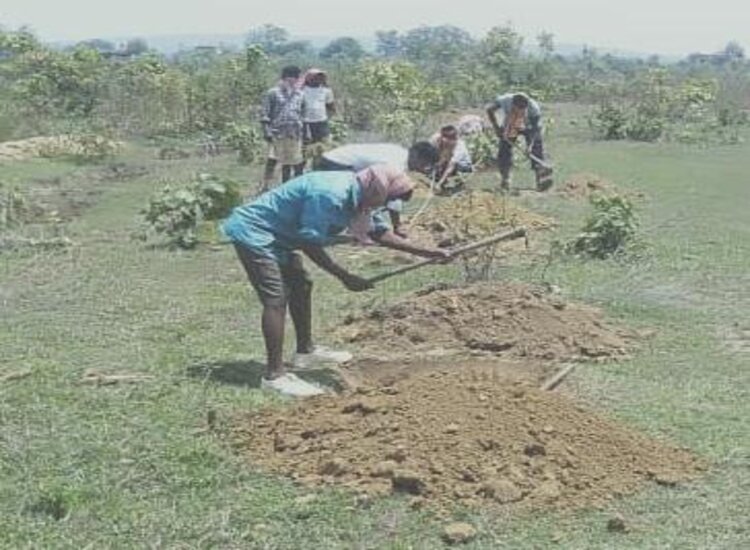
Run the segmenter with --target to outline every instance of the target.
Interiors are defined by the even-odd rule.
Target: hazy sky
[[[243,33],[251,27],[266,23],[278,24],[299,35],[342,35],[365,36],[379,29],[407,29],[422,25],[455,24],[477,35],[496,25],[509,21],[530,40],[543,29],[554,33],[558,42],[589,44],[593,46],[670,54],[719,50],[728,40],[735,40],[750,50],[750,3],[746,0],[715,0],[703,3],[686,0],[521,0],[510,2],[483,0],[243,0],[0,0],[0,25],[13,28],[25,24],[30,26],[45,40],[78,39],[117,36],[140,36],[191,33]]]

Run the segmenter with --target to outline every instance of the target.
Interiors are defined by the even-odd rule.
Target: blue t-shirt
[[[257,254],[274,259],[283,264],[288,262],[289,252],[304,245],[323,246],[332,244],[334,237],[346,229],[357,213],[357,208],[361,200],[361,189],[354,172],[311,172],[298,177],[265,193],[255,200],[234,209],[232,213],[221,225],[222,230],[231,241],[245,246]],[[372,233],[380,233],[388,228],[382,216],[373,214]]]

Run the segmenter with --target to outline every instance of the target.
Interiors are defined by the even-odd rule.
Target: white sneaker
[[[348,362],[354,357],[350,352],[333,350],[322,346],[315,346],[314,350],[310,353],[297,353],[294,358],[293,364],[295,369],[301,370],[312,369],[321,366],[334,364],[336,365]]]
[[[288,396],[297,397],[305,397],[324,394],[324,392],[319,386],[305,381],[301,379],[294,374],[290,373],[285,374],[273,379],[262,378],[261,383],[261,388],[274,391]]]

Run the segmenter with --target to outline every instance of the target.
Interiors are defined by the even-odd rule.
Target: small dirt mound
[[[17,161],[40,157],[53,158],[69,156],[90,154],[94,148],[102,154],[115,154],[122,148],[123,144],[97,135],[59,135],[57,136],[40,136],[19,140],[0,143],[0,163],[5,162]]]
[[[560,186],[559,193],[570,198],[587,198],[593,194],[598,193],[616,193],[617,189],[612,183],[595,174],[581,173],[583,174],[575,174],[572,176]]]
[[[530,229],[548,229],[554,225],[553,220],[525,209],[504,197],[486,191],[470,191],[446,200],[436,201],[414,220],[410,221],[410,226],[429,232],[438,245],[451,246],[488,236],[494,233],[507,229],[524,226]]]
[[[382,495],[393,493],[411,495],[415,505],[446,509],[455,504],[474,506],[501,505],[517,508],[575,508],[596,504],[634,491],[649,480],[665,485],[673,485],[696,477],[705,465],[688,452],[654,440],[617,423],[586,411],[566,398],[504,379],[488,378],[466,371],[417,376],[380,389],[363,389],[342,396],[313,398],[286,409],[270,409],[242,418],[233,432],[233,442],[252,462],[269,471],[289,476],[305,485],[341,485],[367,494]]]
[[[626,357],[636,334],[606,324],[600,311],[591,307],[567,302],[541,288],[513,283],[479,283],[465,287],[429,289],[413,294],[386,308],[373,310],[363,316],[347,318],[337,332],[339,340],[387,357],[390,352],[382,350],[385,342],[388,349],[407,354],[422,353],[437,349],[473,351],[514,358],[559,361]]]

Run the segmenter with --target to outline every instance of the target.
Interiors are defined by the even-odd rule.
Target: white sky
[[[178,34],[243,33],[252,27],[267,23],[277,24],[297,35],[367,36],[379,29],[407,29],[422,25],[454,24],[476,34],[482,33],[492,26],[509,21],[530,41],[542,29],[554,33],[557,41],[563,43],[584,43],[603,48],[618,48],[647,53],[682,54],[698,51],[710,52],[721,49],[728,40],[736,40],[750,51],[750,3],[746,0],[714,0],[707,2],[684,0],[521,0],[510,2],[481,0],[202,0],[0,0],[0,25],[12,28],[25,24],[31,26],[44,40],[76,40],[88,38]]]

